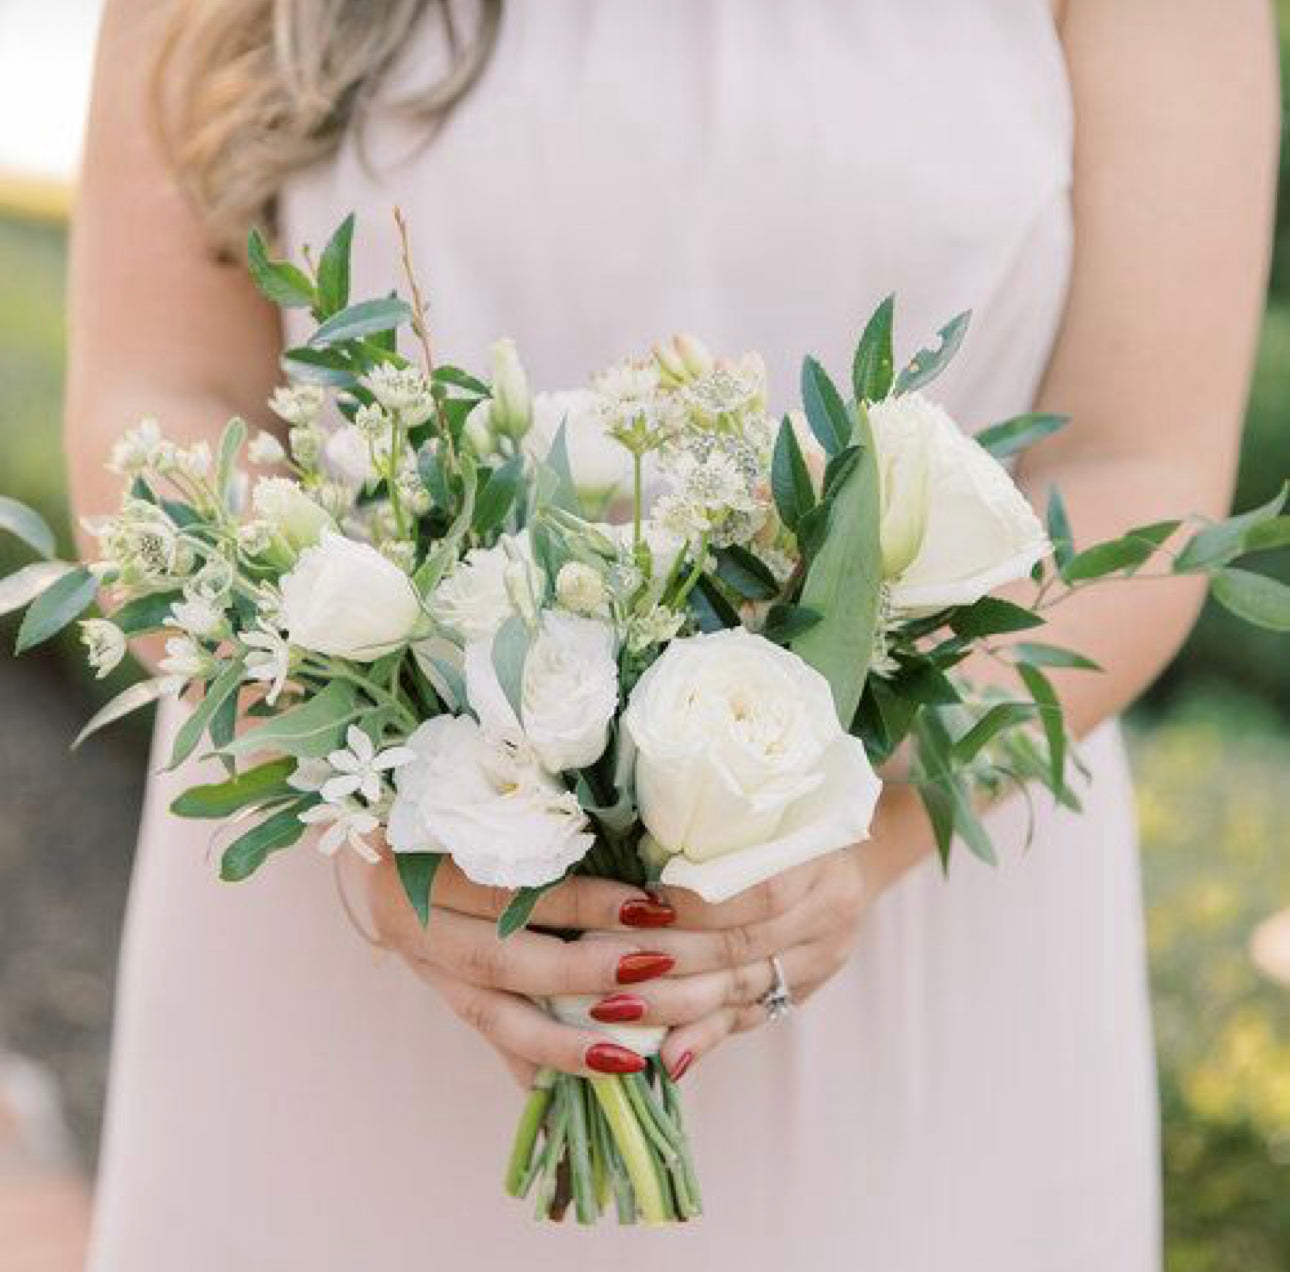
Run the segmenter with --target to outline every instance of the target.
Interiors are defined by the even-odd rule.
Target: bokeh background
[[[1139,792],[1163,1111],[1169,1272],[1283,1272],[1290,1267],[1290,986],[1290,974],[1290,658],[1285,647],[1210,608],[1178,659],[1129,721]],[[66,744],[95,704],[120,688],[129,672],[95,685],[75,647],[64,641],[18,663],[9,656],[17,623],[0,618],[0,1047],[40,1060],[57,1079],[84,1170],[94,1167],[102,1106],[114,967],[146,763],[147,725],[118,726],[69,757]],[[67,516],[60,428],[67,214],[97,5],[94,0],[0,0],[0,489],[39,507],[67,539]],[[1290,469],[1290,197],[1285,198],[1236,502],[1242,509],[1269,499]],[[16,543],[0,540],[0,575],[26,560]],[[1290,0],[1279,0],[1284,49],[1290,49]],[[1281,167],[1283,192],[1290,195],[1290,148]],[[1290,580],[1290,561],[1275,566]]]

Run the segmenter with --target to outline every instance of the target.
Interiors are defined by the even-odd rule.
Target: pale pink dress
[[[960,851],[947,882],[930,861],[873,906],[851,964],[791,1022],[735,1039],[685,1079],[709,1216],[679,1232],[538,1227],[498,1186],[520,1097],[492,1053],[393,957],[375,954],[357,938],[336,903],[330,864],[305,849],[282,857],[241,887],[216,882],[205,827],[169,818],[166,803],[194,774],[153,779],[130,911],[92,1272],[346,1272],[417,1269],[680,1268],[749,1272],[851,1268],[888,1272],[1147,1272],[1158,1265],[1156,1117],[1132,795],[1116,730],[1106,727],[1083,748],[1096,777],[1083,818],[1054,814],[1043,797],[1036,845],[1023,856],[1019,811],[994,819],[1006,861],[991,871]],[[963,307],[976,311],[968,346],[937,392],[971,428],[1030,407],[1062,314],[1071,254],[1072,103],[1047,0],[653,0],[511,0],[487,77],[429,148],[394,120],[376,125],[366,167],[354,147],[291,185],[284,204],[287,237],[317,244],[348,209],[358,209],[357,288],[365,295],[397,284],[390,205],[406,211],[433,301],[438,347],[447,358],[481,368],[493,337],[514,335],[538,384],[561,387],[675,329],[695,331],[720,350],[765,352],[779,403],[791,400],[804,351],[844,374],[856,327],[887,292],[899,292],[902,352]],[[429,30],[407,55],[403,83],[433,72],[442,51]]]

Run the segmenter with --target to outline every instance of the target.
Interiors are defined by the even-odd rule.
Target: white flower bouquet
[[[309,270],[269,257],[258,235],[250,238],[251,273],[270,300],[312,311],[317,330],[282,358],[288,382],[269,403],[286,425],[286,443],[233,419],[217,447],[173,445],[151,421],[124,436],[111,461],[127,485],[119,513],[89,522],[100,556],[88,565],[55,559],[54,535],[30,508],[0,500],[0,523],[44,557],[0,582],[0,612],[26,607],[18,651],[41,644],[105,597],[107,616],[81,621],[91,663],[103,675],[121,660],[132,637],[166,635],[160,675],[128,688],[87,724],[84,735],[164,695],[185,694],[192,706],[173,740],[172,768],[202,751],[223,761],[227,779],[187,789],[172,811],[222,823],[221,878],[240,882],[308,834],[323,853],[393,854],[409,904],[429,923],[434,872],[447,856],[473,881],[514,892],[498,926],[501,939],[527,924],[540,895],[574,873],[692,890],[711,903],[865,838],[882,784],[873,771],[905,743],[943,858],[954,839],[993,862],[980,800],[1037,782],[1072,807],[1077,763],[1046,668],[1094,668],[1076,652],[1010,636],[1041,626],[1047,606],[1096,579],[1137,575],[1183,527],[1173,520],[1077,551],[1056,493],[1042,524],[999,461],[1065,424],[1061,417],[1027,414],[969,438],[923,393],[965,337],[965,314],[899,372],[893,360],[893,302],[880,306],[858,341],[847,397],[809,356],[801,372],[802,410],[773,423],[761,359],[715,357],[696,339],[679,337],[572,390],[534,396],[512,343],[496,344],[490,381],[434,361],[419,292],[409,269],[410,296],[349,301],[349,218]],[[700,1195],[676,1086],[657,1056],[661,1030],[596,1025],[587,999],[546,1003],[556,1017],[607,1032],[619,1071],[591,1077],[541,1072],[525,1107],[506,1176],[513,1196],[536,1190],[538,1215],[594,1220],[612,1201],[620,1221],[680,1222],[700,1213]],[[1281,502],[1192,532],[1166,572],[1210,574],[1216,598],[1243,617],[1283,631],[1290,627],[1290,588],[1229,564],[1242,553],[1288,541]],[[990,651],[1016,675],[1013,693],[975,689],[960,667],[976,651]],[[1031,579],[1028,604],[990,595]],[[402,329],[412,328],[416,357],[398,351]]]

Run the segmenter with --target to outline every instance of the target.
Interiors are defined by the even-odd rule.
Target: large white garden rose
[[[527,743],[547,772],[578,769],[594,763],[603,754],[618,701],[618,675],[613,628],[601,621],[555,610],[544,611],[525,658],[521,684],[521,717],[519,721],[499,682],[493,661],[491,639],[470,643],[465,652],[466,693],[486,733]]]
[[[662,873],[663,882],[689,888],[715,903],[796,865],[865,838],[881,786],[860,742],[842,730],[827,681],[797,655],[745,630],[734,629],[676,640],[646,672],[632,692],[623,721],[636,750],[634,777],[641,818],[653,838],[670,857]]]
[[[294,568],[282,580],[282,611],[290,642],[315,652],[361,661],[373,661],[411,638],[422,614],[419,600],[408,576],[371,546],[325,530],[318,544],[302,552]]]
[[[464,641],[490,639],[506,620],[519,612],[516,603],[517,588],[537,596],[538,568],[533,559],[530,539],[527,530],[517,535],[504,535],[495,547],[471,549],[435,590],[430,599],[430,611],[435,620]]]
[[[882,500],[881,533],[884,573],[890,587],[891,604],[899,611],[925,612],[972,603],[1007,583],[1023,578],[1051,547],[1037,516],[1002,465],[960,429],[942,408],[916,392],[889,398],[868,408],[878,459]]]
[[[447,852],[472,882],[509,889],[540,885],[559,878],[590,849],[595,839],[575,796],[559,781],[506,742],[488,737],[470,717],[443,715],[422,724],[405,743],[417,757],[395,771],[396,794],[389,817],[387,839],[395,852]]]

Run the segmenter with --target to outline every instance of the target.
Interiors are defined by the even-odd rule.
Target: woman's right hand
[[[638,889],[609,880],[575,877],[542,896],[529,923],[536,927],[596,932],[599,939],[573,942],[526,928],[503,940],[497,936],[496,921],[514,894],[474,884],[448,859],[435,875],[430,921],[423,929],[406,897],[392,860],[387,857],[367,871],[370,912],[382,944],[398,953],[419,977],[436,989],[454,1013],[483,1036],[497,1050],[521,1085],[527,1089],[537,1068],[548,1067],[583,1076],[635,1070],[640,1063],[633,1053],[595,1032],[558,1023],[531,1000],[560,995],[610,995],[627,985],[667,974],[673,959],[650,950],[648,930],[668,926],[676,916],[669,906]]]

